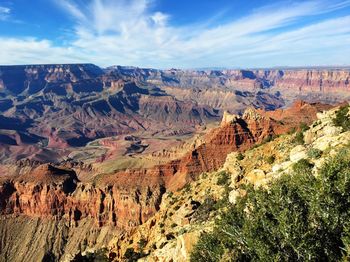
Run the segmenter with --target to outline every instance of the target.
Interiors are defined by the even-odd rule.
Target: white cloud
[[[11,11],[11,9],[3,6],[0,6],[0,21],[3,21],[8,19],[10,15]]]
[[[180,27],[171,26],[171,16],[158,11],[152,11],[155,3],[150,0],[90,0],[88,3],[76,0],[56,0],[58,5],[70,15],[75,22],[74,31],[75,39],[70,41],[67,47],[57,47],[47,40],[25,39],[21,42],[17,39],[0,38],[0,62],[7,63],[34,63],[93,62],[103,66],[116,64],[133,65],[152,67],[196,67],[225,66],[229,67],[242,66],[249,67],[283,65],[332,64],[350,63],[350,47],[350,16],[331,18],[305,25],[299,24],[305,17],[319,15],[342,8],[350,6],[350,1],[337,1],[321,0],[273,5],[253,10],[251,14],[239,19],[214,27],[208,23],[205,27],[198,25],[191,25]]]

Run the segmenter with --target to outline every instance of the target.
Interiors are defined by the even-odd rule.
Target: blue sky
[[[350,65],[350,0],[276,1],[216,0],[61,0],[0,0],[0,64],[74,63],[79,62],[94,63],[103,67],[117,64],[161,68],[243,67],[306,66]]]

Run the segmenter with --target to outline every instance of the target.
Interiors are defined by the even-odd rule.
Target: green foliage
[[[237,156],[237,160],[241,161],[242,160],[244,159],[244,156],[240,151]]]
[[[265,144],[269,142],[274,140],[275,137],[271,135],[268,135],[262,142],[261,144]]]
[[[336,112],[336,116],[333,120],[333,122],[335,126],[339,126],[343,128],[343,131],[347,131],[350,130],[350,120],[348,116],[349,108],[348,106],[343,106]]]
[[[139,259],[143,257],[144,257],[144,255],[138,252],[137,252],[132,248],[128,248],[125,253],[124,255],[124,259],[126,259],[126,261],[131,262],[135,262]]]
[[[224,258],[230,258],[231,261],[347,261],[350,257],[350,163],[349,154],[341,153],[324,164],[317,177],[310,174],[311,164],[305,160],[300,160],[295,166],[293,175],[285,175],[271,184],[268,190],[260,188],[255,190],[252,186],[246,186],[247,194],[243,197],[239,198],[234,206],[227,205],[227,209],[216,223],[213,232],[202,234],[191,255],[191,261],[219,261]]]
[[[168,194],[168,198],[173,198],[173,192],[170,191]]]
[[[294,141],[293,142],[298,145],[303,145],[304,143],[304,136],[302,131],[298,131],[300,132],[297,132],[294,138]]]
[[[183,191],[186,193],[190,192],[191,188],[191,184],[189,183],[188,183],[183,187]]]
[[[228,173],[224,171],[222,171],[218,173],[217,185],[225,185],[229,183],[230,179],[230,177]]]
[[[270,155],[270,156],[266,158],[266,162],[271,165],[272,164],[275,162],[275,156],[274,155]]]
[[[196,262],[214,262],[219,261],[224,252],[223,246],[221,245],[220,240],[211,233],[205,233],[200,236],[200,240],[191,254],[191,261]]]
[[[147,243],[147,241],[145,239],[141,238],[138,243],[138,247],[141,252],[142,254],[142,252],[145,247]]]
[[[216,201],[210,196],[208,196],[198,208],[192,217],[196,220],[200,222],[206,221],[209,217],[211,212],[216,210],[215,203],[216,205]]]
[[[306,123],[302,122],[301,124],[300,122],[299,129],[303,132],[304,132],[308,130],[309,128],[309,127]]]
[[[80,253],[75,256],[72,261],[75,262],[105,262],[109,261],[108,257],[107,256],[107,250],[105,249],[101,249],[94,252],[88,252],[84,255],[83,255]],[[49,261],[48,259],[47,261]]]
[[[290,134],[290,135],[295,133],[296,132],[296,128],[294,127],[292,128],[290,128],[287,133]]]
[[[322,155],[322,151],[318,149],[314,148],[311,148],[307,153],[308,157],[315,159],[317,159],[321,157]]]
[[[293,164],[292,168],[295,173],[300,174],[311,174],[311,171],[313,167],[313,163],[312,165],[308,160],[304,159],[302,159],[297,162]]]

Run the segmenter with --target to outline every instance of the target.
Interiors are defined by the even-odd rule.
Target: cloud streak
[[[350,45],[350,16],[340,16],[326,19],[322,17],[306,24],[301,22],[307,17],[316,17],[350,6],[350,1],[328,1],[324,0],[301,2],[295,3],[291,2],[267,6],[254,10],[246,16],[215,27],[208,23],[205,27],[197,25],[191,25],[176,27],[172,25],[172,17],[167,14],[154,10],[155,2],[148,0],[92,0],[83,5],[78,0],[59,0],[56,4],[65,11],[74,21],[73,27],[74,37],[64,46],[56,46],[48,40],[39,40],[34,38],[26,39],[19,44],[17,39],[2,38],[0,56],[5,63],[78,62],[93,62],[103,66],[118,64],[152,67],[181,67],[185,68],[218,66],[233,67],[261,67],[281,65],[313,65],[342,64],[349,63]],[[22,51],[16,52],[14,46]]]
[[[0,6],[0,21],[4,21],[8,19],[10,15],[11,11],[11,9],[3,6]]]

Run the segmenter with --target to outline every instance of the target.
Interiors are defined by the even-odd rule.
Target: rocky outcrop
[[[67,257],[71,257],[90,248],[102,247],[107,244],[109,239],[118,232],[127,231],[147,221],[158,209],[165,190],[161,180],[157,179],[143,181],[142,177],[116,177],[111,179],[110,184],[97,182],[85,183],[79,182],[74,171],[70,169],[66,169],[48,164],[35,165],[31,170],[12,178],[5,179],[0,184],[0,230],[2,236],[0,244],[0,255],[13,261],[38,261],[48,256],[55,260],[64,261]],[[13,241],[12,234],[16,231],[27,242],[32,238],[31,248],[39,252],[28,251],[27,260],[23,260],[14,253],[18,249],[22,254],[25,249],[17,246]],[[19,228],[13,228],[17,223]],[[46,239],[43,243],[40,239]]]
[[[18,176],[16,179],[6,181],[1,184],[0,191],[1,200],[0,211],[2,215],[25,215],[33,217],[41,217],[67,220],[72,224],[77,224],[81,219],[90,218],[94,220],[96,226],[112,225],[122,229],[127,229],[140,224],[146,221],[150,215],[156,212],[165,189],[161,182],[142,185],[136,181],[134,184],[128,184],[117,178],[113,180],[120,183],[112,184],[103,184],[95,185],[91,183],[81,183],[78,181],[74,171],[62,169],[44,163],[23,175]]]

